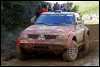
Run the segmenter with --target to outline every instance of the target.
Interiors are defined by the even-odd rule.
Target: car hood
[[[38,25],[32,25],[30,26],[23,31],[22,32],[22,33],[29,34],[58,34],[59,32],[59,34],[67,32],[68,34],[68,30],[69,31],[74,27],[72,26],[48,26],[40,25],[42,26]]]

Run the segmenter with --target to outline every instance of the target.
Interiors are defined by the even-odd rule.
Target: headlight
[[[20,37],[23,38],[28,38],[28,34],[21,34]]]
[[[58,34],[57,39],[66,39],[67,37],[67,35],[59,35]]]

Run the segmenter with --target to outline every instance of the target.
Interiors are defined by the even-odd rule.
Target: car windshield
[[[70,15],[58,14],[41,14],[43,15],[39,15],[41,16],[36,20],[35,25],[38,24],[50,25],[54,26],[61,25],[74,25],[75,23],[75,16],[74,15]]]

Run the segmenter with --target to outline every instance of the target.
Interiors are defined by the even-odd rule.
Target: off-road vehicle
[[[25,60],[27,59],[32,55],[44,53],[53,53],[57,55],[60,54],[62,54],[62,56],[65,62],[66,61],[74,61],[77,57],[80,51],[81,56],[82,55],[84,55],[88,53],[89,45],[89,30],[84,24],[82,21],[78,21],[76,16],[75,12],[66,12],[56,11],[54,12],[46,12],[42,13],[34,23],[34,24],[30,26],[21,32],[21,33],[17,40],[17,44],[16,49],[17,57],[21,60]]]

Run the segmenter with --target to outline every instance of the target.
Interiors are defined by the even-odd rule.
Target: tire
[[[89,53],[90,43],[90,39],[88,34],[86,34],[84,38],[85,45],[84,43],[84,45],[79,53],[79,57],[81,58],[85,56]]]
[[[73,61],[77,58],[78,52],[78,47],[76,41],[72,40],[70,48],[69,48],[63,52],[63,57],[64,61],[69,61],[69,62]]]
[[[30,55],[30,54],[19,46],[17,44],[16,49],[16,54],[18,58],[22,61],[28,59],[29,59]]]

